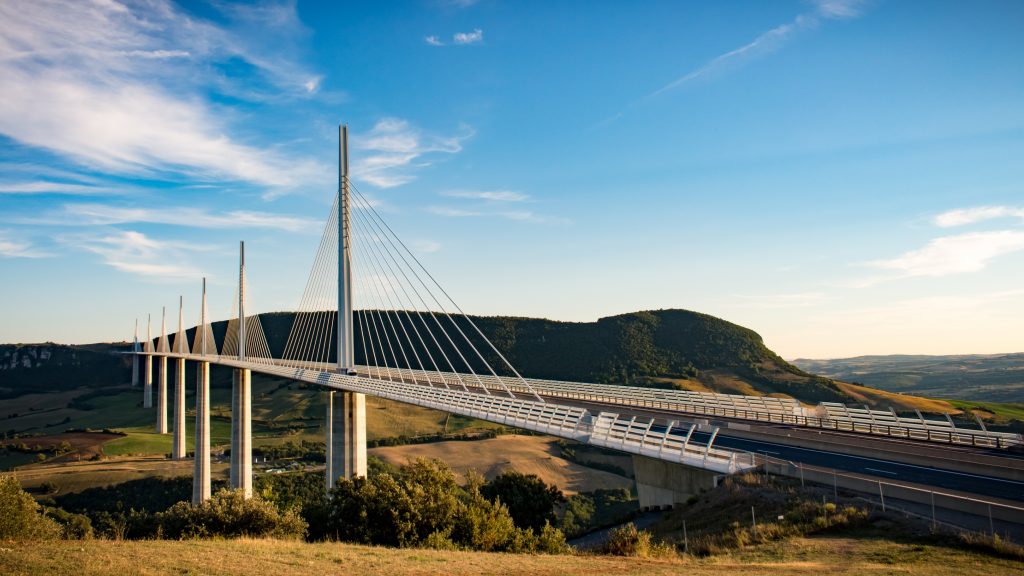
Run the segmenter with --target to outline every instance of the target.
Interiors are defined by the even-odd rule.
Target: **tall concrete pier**
[[[210,458],[210,442],[209,379],[210,362],[202,361],[197,363],[196,408],[195,441],[193,487],[192,504],[199,504],[209,499],[211,495]]]
[[[197,505],[209,499],[211,495],[210,420],[209,391],[209,378],[210,362],[201,360],[197,365],[195,441],[192,503]],[[206,278],[202,280],[201,320],[194,336],[199,356],[206,356],[209,349],[215,351],[214,343],[207,341],[208,331],[206,313],[207,306],[206,297]]]
[[[231,486],[236,489],[242,489],[247,498],[252,496],[252,455],[251,432],[251,371],[247,369],[234,369],[233,374],[232,397],[232,432],[231,455]],[[247,353],[245,302],[245,261],[244,242],[240,242],[240,258],[238,304],[238,361],[245,361]]]
[[[151,408],[153,405],[152,393],[153,383],[153,356],[146,354],[144,361],[144,389],[143,408]],[[151,315],[149,315],[147,325],[147,339],[144,348],[146,352],[152,352],[153,348],[151,330]]]
[[[251,371],[247,369],[234,369],[233,374],[232,398],[231,479],[231,487],[237,489],[243,489],[247,498],[252,496],[252,457],[251,424]]]
[[[159,434],[168,434],[167,409],[167,393],[168,359],[166,356],[159,356],[159,370],[157,392],[157,413],[156,432]]]
[[[181,358],[176,360],[175,383],[173,436],[172,445],[172,458],[177,459],[185,458],[187,453],[186,448],[186,435],[185,418],[186,414],[185,399],[185,381],[186,363],[185,359]]]
[[[327,463],[325,477],[326,486],[329,491],[340,477],[366,476],[366,412],[364,395],[350,392],[329,391],[327,399],[326,428]],[[339,168],[338,227],[339,247],[338,262],[337,371],[342,374],[348,374],[354,368],[354,336],[353,327],[351,231],[350,222],[350,189],[348,165],[347,127],[343,124],[339,128]]]

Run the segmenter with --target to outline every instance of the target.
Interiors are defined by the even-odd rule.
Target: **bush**
[[[84,515],[68,512],[60,508],[50,507],[46,507],[43,512],[45,516],[57,522],[61,527],[63,537],[67,539],[88,539],[92,537],[94,533],[90,518]]]
[[[194,506],[187,502],[179,502],[157,516],[159,528],[163,537],[180,539],[213,536],[228,537],[269,537],[287,539],[300,539],[306,534],[307,524],[298,514],[290,510],[282,513],[272,504],[257,497],[246,499],[242,490],[221,490],[201,505]]]
[[[367,478],[339,479],[326,504],[326,536],[367,544],[406,547],[419,546],[440,549],[462,548],[485,551],[559,553],[567,550],[564,534],[549,524],[542,524],[537,534],[529,527],[517,527],[506,505],[498,499],[488,500],[482,493],[483,479],[478,475],[471,474],[467,486],[459,486],[454,473],[441,461],[419,459],[392,472],[379,472]]]
[[[61,534],[61,527],[55,522],[39,513],[40,505],[27,493],[23,490],[15,477],[9,474],[0,474],[0,540],[28,540],[58,538]]]
[[[650,532],[638,530],[635,524],[631,522],[612,530],[606,543],[599,549],[601,553],[618,556],[647,557],[651,555],[652,547]]]
[[[534,474],[527,475],[514,471],[509,471],[498,476],[481,488],[481,493],[492,502],[500,501],[507,506],[510,514],[518,527],[530,529],[539,534],[545,525],[556,521],[554,510],[556,505],[566,499],[556,486],[549,486]]]

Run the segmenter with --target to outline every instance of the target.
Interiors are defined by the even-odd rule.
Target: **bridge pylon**
[[[230,483],[232,488],[243,490],[246,498],[252,497],[252,447],[251,424],[251,370],[247,368],[238,368],[233,370],[232,391],[232,426]],[[238,361],[245,361],[247,344],[246,335],[245,300],[245,254],[243,240],[240,244],[240,257],[238,303]]]
[[[152,408],[153,366],[153,356],[146,353],[144,361],[144,387],[143,408]],[[151,313],[147,321],[147,337],[144,349],[145,352],[149,353],[153,352],[151,326]]]
[[[329,391],[327,395],[325,424],[327,449],[325,478],[327,490],[333,488],[339,478],[365,477],[367,472],[365,394],[341,391]],[[337,371],[344,375],[353,374],[355,369],[352,291],[352,248],[350,190],[348,158],[348,125],[342,124],[339,129],[338,245],[338,303],[337,326]]]
[[[176,359],[173,431],[172,450],[172,459],[179,459],[186,458],[185,402],[185,383],[186,361],[184,357]],[[184,329],[183,312],[183,297],[179,296],[179,324],[174,346],[176,354],[188,354],[187,337]]]
[[[157,392],[157,409],[156,432],[159,434],[168,434],[167,411],[167,391],[168,359],[166,355],[159,356],[159,370]],[[158,352],[164,353],[166,346],[166,307],[163,307],[163,313],[162,330]]]

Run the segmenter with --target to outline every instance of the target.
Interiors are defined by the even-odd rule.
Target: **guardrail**
[[[848,407],[837,403],[822,403],[819,408],[808,410],[795,400],[788,399],[634,387],[606,384],[581,383],[525,378],[502,377],[379,367],[360,366],[356,369],[369,375],[403,381],[423,382],[434,385],[484,388],[496,392],[506,389],[525,394],[535,391],[548,396],[673,411],[699,415],[740,419],[891,437],[985,447],[1004,448],[1024,443],[1020,434],[957,428],[951,420],[939,421],[927,419],[918,413],[918,419],[901,418],[893,412]],[[817,417],[812,412],[825,413]]]
[[[902,483],[839,472],[833,469],[805,465],[786,460],[759,455],[766,473],[800,480],[801,484],[812,483],[831,489],[837,498],[839,490],[856,492],[872,498],[876,497],[883,510],[897,500],[917,505],[915,515],[930,518],[935,523],[943,523],[970,530],[985,531],[996,534],[1001,532],[996,528],[1002,523],[1020,542],[1024,542],[1024,506],[1016,506],[975,497],[967,496],[912,486]],[[974,516],[973,522],[966,518],[957,515]]]
[[[895,438],[994,448],[1004,448],[1024,444],[1021,434],[959,428],[948,418],[944,421],[926,419],[919,412],[917,419],[901,417],[894,413],[846,406],[838,403],[824,403],[813,409],[807,409],[794,399],[750,396],[548,380],[370,366],[356,366],[356,370],[360,375],[384,382],[428,385],[440,390],[481,389],[491,396],[508,391],[519,394],[539,393],[545,396],[653,409],[703,416],[710,416],[865,434]],[[253,357],[247,360],[264,371],[271,368],[302,369],[325,373],[334,370],[334,365],[327,364]],[[146,353],[224,363],[236,360],[228,356]]]
[[[254,369],[264,373],[339,389],[357,392],[440,410],[618,450],[686,464],[726,474],[748,469],[756,465],[753,454],[712,448],[714,435],[707,444],[689,441],[689,435],[684,441],[671,434],[672,426],[662,431],[653,431],[654,419],[621,418],[618,414],[603,411],[595,418],[587,409],[546,402],[423,386],[410,386],[404,383],[303,368],[276,366],[220,357],[217,362],[226,366]]]

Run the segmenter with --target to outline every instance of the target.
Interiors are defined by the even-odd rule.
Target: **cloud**
[[[354,177],[379,188],[390,188],[402,185],[415,180],[414,169],[430,166],[430,162],[421,160],[422,156],[440,154],[455,154],[462,151],[462,142],[473,136],[472,129],[465,127],[455,136],[440,136],[425,133],[404,120],[396,118],[386,118],[377,122],[370,132],[352,140],[357,151],[360,155],[353,168]]]
[[[7,230],[0,230],[0,258],[43,258],[52,256],[52,255],[35,247],[32,242],[26,239],[16,237],[14,232]]]
[[[802,30],[815,28],[824,20],[850,19],[860,16],[864,3],[860,0],[816,0],[811,3],[814,9],[798,15],[791,21],[763,32],[748,43],[714,57],[701,66],[681,76],[659,88],[633,104],[634,105],[691,83],[697,80],[715,75],[781,48],[792,35]],[[622,111],[605,120],[602,124],[613,121],[622,116]]]
[[[22,182],[0,182],[0,194],[21,194],[25,195],[44,194],[87,195],[107,195],[122,194],[126,192],[114,190],[110,188],[87,184],[69,183],[45,181],[24,181]]]
[[[22,1],[0,2],[0,77],[4,77],[4,98],[0,99],[0,132],[22,144],[47,149],[87,167],[118,174],[152,176],[182,174],[192,178],[231,179],[277,188],[297,186],[318,169],[310,162],[232,138],[226,115],[207,97],[211,92],[245,100],[306,96],[319,86],[320,76],[306,71],[293,55],[294,39],[301,32],[293,4],[269,4],[256,7],[220,5],[226,24],[221,25],[189,16],[167,0],[151,0],[143,3]],[[244,33],[261,29],[261,34]]]
[[[1024,219],[1024,208],[1020,208],[1005,206],[983,206],[946,211],[935,216],[933,221],[935,225],[943,228],[956,227],[993,219],[1013,217]]]
[[[994,259],[1003,255],[1024,250],[1024,231],[1004,231],[976,232],[937,238],[932,240],[922,248],[910,251],[893,259],[869,261],[866,265],[885,270],[899,271],[901,277],[937,277],[981,271]]]
[[[438,252],[441,248],[441,244],[435,241],[422,239],[417,240],[412,240],[411,245],[412,249],[421,253],[433,253]]]
[[[506,211],[470,210],[447,206],[429,206],[424,209],[430,213],[441,216],[457,218],[480,217],[493,217],[516,221],[549,224],[567,224],[571,221],[562,217],[545,215],[526,210]]]
[[[424,41],[428,44],[434,46],[445,46],[444,42],[439,39],[436,35],[425,36]]]
[[[475,29],[474,31],[466,33],[461,32],[453,34],[453,43],[459,45],[464,45],[481,43],[483,40],[483,31],[480,29]]]
[[[235,211],[216,213],[198,208],[186,207],[169,207],[157,209],[119,207],[96,204],[68,204],[63,207],[63,215],[69,218],[63,224],[98,225],[110,225],[132,223],[149,223],[201,228],[264,228],[294,232],[313,231],[318,229],[323,223],[304,218],[263,212]]]
[[[96,235],[72,235],[59,237],[58,240],[72,247],[99,255],[105,264],[120,271],[156,280],[188,280],[204,276],[198,269],[188,263],[187,252],[207,249],[182,243],[157,240],[135,231],[115,231],[106,234]]]
[[[528,195],[519,192],[503,190],[486,191],[468,190],[455,190],[441,193],[442,196],[492,201],[497,202],[520,202],[529,199]]]

